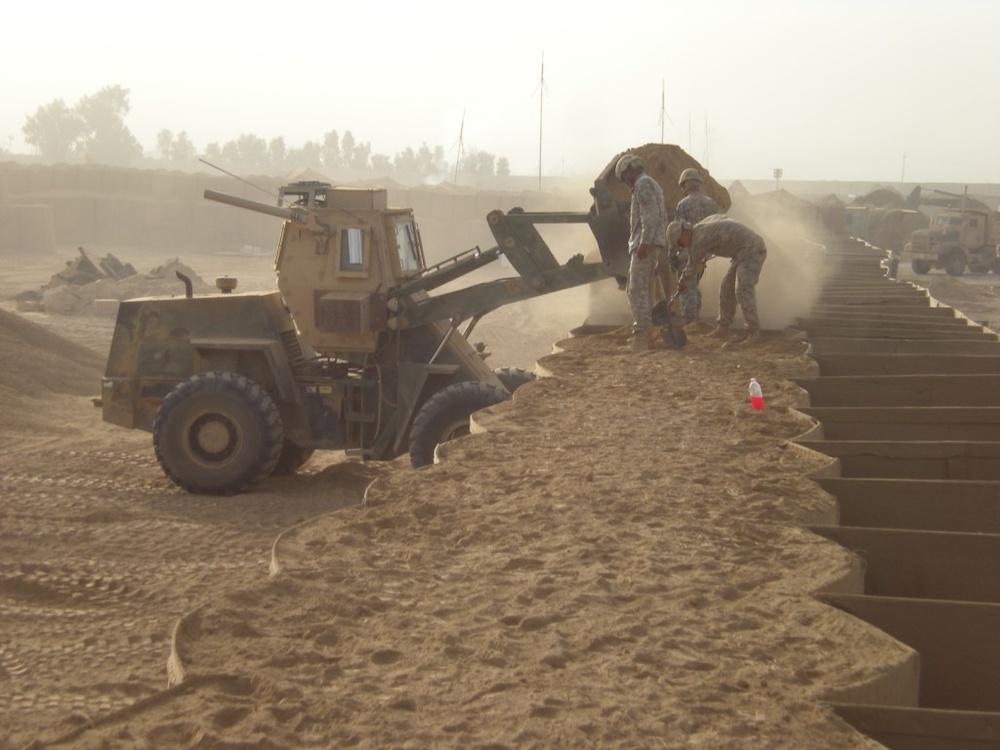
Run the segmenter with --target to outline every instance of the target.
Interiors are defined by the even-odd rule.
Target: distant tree
[[[465,173],[480,176],[491,176],[495,174],[495,155],[482,151],[474,149],[466,155],[462,161],[461,168],[462,172]]]
[[[355,147],[356,140],[350,130],[344,132],[340,142],[340,158],[336,166],[344,169],[350,169],[351,157]]]
[[[173,142],[173,135],[171,131],[167,129],[163,129],[157,133],[157,150],[159,151],[161,159],[168,160],[171,158]]]
[[[408,147],[401,152],[397,152],[393,161],[393,168],[398,174],[408,176],[420,176],[420,172],[417,155],[412,148]]]
[[[394,168],[393,161],[387,155],[375,153],[370,156],[370,163],[372,171],[379,175],[388,175],[394,172]]]
[[[196,149],[184,130],[175,137],[169,129],[163,129],[157,133],[157,149],[162,160],[185,161],[193,160],[197,155]]]
[[[129,100],[129,90],[119,85],[105,87],[95,94],[82,98],[75,108],[83,124],[83,132],[77,150],[89,158],[100,163],[116,165],[127,165],[142,156],[142,147],[123,122],[130,109]]]
[[[39,107],[34,116],[27,117],[22,130],[27,144],[35,148],[45,160],[55,162],[65,161],[74,151],[78,142],[84,131],[84,124],[78,112],[66,106],[62,99],[57,99],[46,105]]]
[[[496,171],[496,175],[499,177],[509,177],[511,173],[508,160],[506,157],[500,157],[497,162]]]
[[[418,172],[422,178],[426,178],[441,172],[445,164],[443,147],[438,146],[432,151],[425,142],[416,153]]]
[[[242,134],[237,142],[237,148],[239,156],[239,162],[246,167],[258,168],[267,166],[269,162],[267,142],[261,137],[251,134]]]
[[[271,165],[280,170],[285,170],[287,166],[288,148],[283,137],[278,136],[272,139],[268,146],[268,154]]]
[[[290,167],[304,167],[318,169],[323,169],[322,156],[322,145],[314,141],[307,141],[300,149],[290,149],[288,153],[287,164]]]
[[[341,145],[339,136],[337,130],[333,130],[326,133],[324,137],[321,157],[323,165],[330,170],[338,169],[342,164]]]
[[[350,169],[356,171],[367,171],[370,169],[369,162],[369,158],[371,151],[371,147],[370,142],[356,144],[350,156]]]
[[[219,142],[213,142],[206,145],[204,152],[204,157],[206,160],[218,162],[223,160],[223,156],[222,149],[218,143]]]
[[[181,131],[176,137],[172,145],[171,154],[171,158],[176,161],[193,161],[197,156],[197,150],[185,131]]]

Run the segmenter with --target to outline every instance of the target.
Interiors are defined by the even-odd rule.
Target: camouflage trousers
[[[704,272],[702,272],[692,279],[688,287],[678,295],[681,313],[685,324],[694,322],[700,317],[701,301],[701,293],[698,286]]]
[[[738,302],[748,331],[758,331],[760,327],[755,295],[755,290],[767,252],[764,242],[760,241],[740,250],[732,260],[729,268],[721,283],[719,306],[720,310],[718,322],[720,326],[729,327],[733,322]]]
[[[651,327],[651,288],[653,271],[657,261],[659,252],[659,248],[654,248],[645,259],[639,259],[634,251],[631,255],[629,273],[626,291],[633,320],[633,332],[643,331]]]

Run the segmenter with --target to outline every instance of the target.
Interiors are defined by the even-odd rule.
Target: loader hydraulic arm
[[[398,330],[417,327],[441,320],[466,319],[486,313],[509,303],[598,281],[611,275],[605,263],[585,263],[582,255],[577,255],[561,266],[535,227],[536,224],[590,223],[592,217],[588,213],[565,212],[524,212],[519,208],[507,213],[497,210],[488,215],[487,220],[498,246],[487,251],[474,251],[488,263],[503,253],[520,276],[490,281],[433,297],[414,299],[403,292],[432,288],[438,284],[422,284],[419,277],[403,287],[392,290],[389,295],[390,316],[388,322],[389,327]],[[461,256],[455,256],[456,265],[461,265]],[[456,271],[449,279],[462,274]],[[441,265],[446,268],[451,260]]]

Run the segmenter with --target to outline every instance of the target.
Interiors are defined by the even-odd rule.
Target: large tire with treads
[[[953,253],[946,258],[945,263],[945,269],[947,274],[953,276],[961,276],[964,272],[966,268],[966,262],[964,257],[958,253]]]
[[[279,459],[272,473],[273,476],[285,476],[294,474],[310,459],[315,450],[310,448],[305,448],[292,441],[285,440],[283,446]]]
[[[494,373],[503,386],[511,393],[515,392],[518,388],[525,384],[536,380],[536,374],[523,368],[507,367],[503,367],[494,369]]]
[[[246,490],[272,473],[281,455],[283,444],[283,428],[280,413],[268,393],[254,381],[236,373],[215,371],[195,375],[176,386],[162,403],[153,424],[153,439],[156,456],[164,472],[176,485],[194,494],[233,495]]]
[[[439,444],[470,433],[469,418],[475,412],[509,399],[511,395],[502,388],[478,381],[468,381],[449,385],[436,393],[423,404],[414,420],[410,435],[409,450],[412,466],[416,468],[434,463],[434,449]]]

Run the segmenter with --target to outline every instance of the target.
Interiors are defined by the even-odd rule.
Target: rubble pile
[[[178,271],[191,279],[194,293],[214,291],[192,269],[175,258],[142,275],[129,263],[124,263],[109,253],[95,262],[83,247],[78,247],[79,256],[66,264],[63,270],[55,274],[41,289],[22,292],[16,296],[18,310],[24,312],[41,312],[64,315],[85,315],[114,310],[114,305],[102,307],[94,303],[99,300],[117,301],[147,296],[166,296],[184,293],[184,288],[177,276]]]

